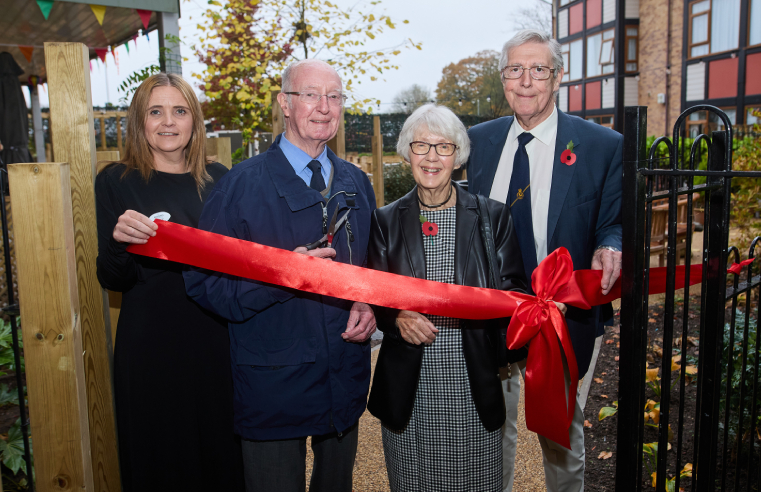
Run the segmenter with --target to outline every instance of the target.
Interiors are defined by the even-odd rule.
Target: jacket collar
[[[558,123],[550,199],[548,213],[547,236],[548,240],[547,245],[548,251],[554,249],[552,241],[555,230],[576,168],[579,164],[581,157],[577,149],[583,144],[576,130],[573,119],[558,109]],[[577,155],[577,160],[575,164],[569,166],[561,162],[560,157],[570,141],[573,141],[574,151]]]
[[[493,182],[505,143],[514,118],[511,116],[503,118],[504,123],[498,126],[497,131],[494,132],[489,139],[489,144],[487,148],[483,150],[484,153],[482,161],[486,163],[486,167],[483,173],[483,186],[479,187],[480,194],[487,197],[490,195]]]
[[[325,202],[321,194],[311,188],[297,175],[280,148],[282,134],[277,136],[273,143],[267,151],[265,165],[268,172],[280,197],[284,198],[290,209],[293,212],[308,208],[316,204]],[[346,166],[351,165],[340,159],[328,147],[327,154],[334,168],[333,181],[331,187],[331,194],[340,190],[356,194],[358,187]]]
[[[462,285],[470,254],[473,239],[478,227],[479,217],[477,211],[478,206],[474,196],[453,182],[457,194],[455,207],[457,215],[455,237],[455,283]],[[426,269],[424,245],[420,219],[421,212],[418,201],[417,185],[409,193],[399,200],[399,217],[402,236],[413,276],[417,278],[426,279]]]

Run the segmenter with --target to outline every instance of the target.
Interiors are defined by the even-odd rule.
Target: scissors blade
[[[339,206],[337,205],[332,216],[326,237],[328,245],[328,247],[331,247],[332,243],[333,236],[335,235],[337,218]]]
[[[332,247],[332,245],[333,239],[335,235],[335,231],[339,230],[340,228],[347,219],[349,214],[351,210],[347,210],[345,214],[336,222],[334,227],[333,230],[333,234],[329,234],[327,237],[327,241],[328,247]]]

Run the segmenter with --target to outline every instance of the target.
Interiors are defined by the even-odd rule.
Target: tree
[[[361,2],[347,9],[342,9],[327,0],[231,0],[224,6],[217,0],[208,3],[219,8],[209,8],[205,14],[206,21],[197,27],[208,33],[197,52],[199,59],[207,65],[207,69],[196,77],[200,79],[208,101],[206,106],[216,121],[228,121],[242,128],[249,139],[254,127],[267,128],[271,119],[272,90],[280,90],[280,74],[287,64],[297,59],[318,58],[332,64],[344,81],[344,89],[350,95],[360,76],[370,72],[372,81],[388,70],[399,69],[390,60],[405,48],[423,49],[420,44],[408,39],[389,47],[366,47],[386,31],[397,27],[390,17],[373,13],[380,1]],[[350,109],[358,110],[373,100],[354,98]],[[358,10],[368,6],[369,11]]]
[[[548,0],[533,0],[531,7],[519,9],[517,14],[513,22],[517,29],[536,29],[544,31],[548,33],[552,33],[552,2]]]
[[[392,111],[398,113],[403,113],[410,114],[420,106],[433,100],[430,89],[417,84],[413,84],[413,85],[400,91],[394,96],[393,101]]]
[[[511,114],[509,106],[505,98],[498,67],[500,53],[492,50],[484,50],[473,56],[448,65],[444,68],[442,77],[437,86],[436,93],[439,104],[446,105],[456,113],[476,115],[480,111],[480,115],[495,118]]]

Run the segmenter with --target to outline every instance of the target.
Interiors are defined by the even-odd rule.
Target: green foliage
[[[18,405],[19,402],[18,397],[18,392],[16,389],[10,390],[7,384],[3,383],[0,387],[0,407],[8,405]]]
[[[729,323],[725,324],[721,367],[728,367],[729,363],[727,350],[731,345],[731,364],[733,368],[731,382],[731,396],[728,405],[725,390],[727,383],[727,374],[722,370],[722,394],[719,402],[720,410],[724,412],[730,411],[729,430],[730,439],[736,440],[740,422],[739,408],[740,404],[740,393],[744,386],[746,398],[744,403],[745,407],[742,416],[744,434],[756,430],[761,431],[761,415],[756,417],[755,422],[751,425],[751,413],[755,364],[756,358],[757,319],[751,316],[748,323],[747,362],[744,368],[742,364],[743,337],[745,313],[737,309],[736,314],[736,324],[734,336],[732,336]],[[761,394],[759,394],[756,403],[757,408],[761,408]]]
[[[134,72],[127,77],[118,88],[118,92],[123,92],[124,94],[120,100],[122,104],[127,105],[130,98],[141,84],[148,78],[153,75],[160,72],[160,66],[152,64],[152,65]]]
[[[232,163],[233,166],[247,159],[247,157],[245,154],[245,146],[238,149],[234,152],[233,152],[231,157]]]
[[[453,110],[457,114],[477,115],[480,105],[480,114],[492,119],[511,114],[510,109],[505,97],[498,67],[500,53],[492,50],[484,50],[473,56],[463,59],[456,63],[451,63],[443,69],[442,77],[437,86],[436,91],[437,101]]]
[[[26,471],[26,462],[24,456],[24,446],[21,428],[21,422],[19,417],[9,430],[7,440],[0,439],[0,454],[3,464],[11,470],[15,475],[21,470]],[[30,455],[32,446],[31,437],[29,437],[30,447]]]
[[[415,186],[415,182],[412,173],[410,164],[405,163],[398,164],[384,165],[384,204],[390,204],[408,193]]]
[[[761,210],[759,199],[761,195],[761,184],[757,178],[732,178],[732,224],[739,232],[738,244],[742,245],[740,249],[744,256],[747,252],[742,250],[749,245],[753,238],[761,234],[761,222],[755,219],[755,215]],[[761,169],[761,125],[757,124],[753,127],[754,135],[735,140],[733,155],[733,170],[740,171],[756,171]],[[761,111],[753,111],[754,116],[761,118]]]
[[[618,401],[613,402],[614,407],[601,407],[598,417],[598,421],[601,421],[606,418],[612,416],[616,414],[618,410]]]
[[[5,375],[6,374],[5,370],[16,371],[14,354],[13,353],[13,346],[11,324],[9,321],[2,320],[2,324],[0,324],[0,376]],[[22,333],[20,329],[20,321],[18,317],[16,319],[16,323],[19,328],[17,331],[19,339],[19,349],[23,348],[23,342],[21,338]],[[23,355],[21,356],[21,371],[25,371],[25,365]]]

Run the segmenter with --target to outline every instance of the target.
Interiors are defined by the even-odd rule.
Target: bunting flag
[[[31,63],[32,59],[32,55],[34,50],[34,47],[30,46],[18,46],[19,49],[29,63]]]
[[[127,41],[124,45],[128,54],[130,53],[129,45],[129,41]]]
[[[115,47],[111,46],[111,53],[114,59],[117,70],[117,75],[119,75],[119,67],[118,52],[113,48]]]
[[[100,25],[102,26],[106,9],[106,7],[101,5],[96,5],[90,4],[90,6]]]
[[[150,20],[152,13],[152,11],[140,9],[136,9],[137,12],[140,17],[141,20],[145,30],[147,30]]]
[[[134,43],[136,49],[137,47],[137,41],[138,35],[136,34],[134,35],[133,35],[132,39]]]
[[[104,63],[106,62],[106,56],[108,49],[106,48],[94,48],[94,50],[99,59]]]
[[[92,60],[89,60],[89,65],[91,73],[93,71]]]
[[[45,19],[47,21],[54,3],[54,0],[36,0],[39,7]]]
[[[147,30],[144,30],[144,34],[148,41],[150,41],[149,34]]]

